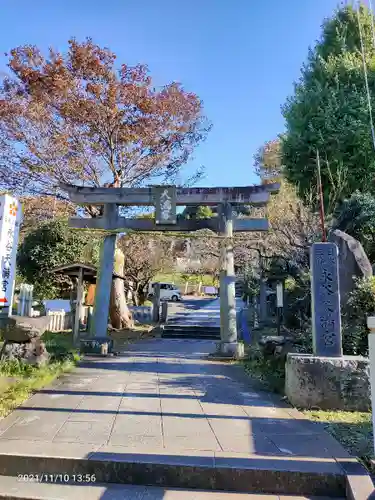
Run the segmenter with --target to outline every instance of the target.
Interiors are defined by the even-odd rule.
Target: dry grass
[[[114,341],[114,347],[115,351],[121,351],[125,349],[128,344],[139,341],[145,339],[154,338],[158,336],[157,329],[153,325],[141,324],[136,324],[132,329],[114,330],[109,330],[108,333],[109,337]]]
[[[374,455],[373,445],[372,422],[372,413],[356,412],[311,410],[302,412],[312,420],[323,423],[327,431],[337,439],[348,452],[366,462]]]

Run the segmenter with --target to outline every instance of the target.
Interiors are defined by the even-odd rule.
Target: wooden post
[[[155,323],[159,323],[160,319],[160,283],[155,283],[154,286],[153,307],[153,322]]]
[[[81,267],[79,270],[79,274],[77,282],[75,314],[73,328],[73,343],[75,347],[79,347],[80,337],[80,322],[82,305],[83,295],[83,270]]]
[[[261,274],[260,283],[259,308],[259,319],[261,324],[265,324],[268,318],[267,303],[267,283],[263,276]]]
[[[283,317],[283,292],[284,294],[283,287],[283,283],[282,281],[277,283],[276,288],[276,294],[277,320],[277,326],[278,336],[282,335],[281,334],[281,329]]]
[[[161,315],[160,322],[164,324],[167,323],[168,317],[168,303],[167,301],[163,301],[161,305]]]

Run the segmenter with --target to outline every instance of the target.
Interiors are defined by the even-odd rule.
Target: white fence
[[[148,306],[130,306],[129,308],[133,316],[133,319],[139,322],[140,323],[145,323],[147,324],[152,322],[152,308]]]
[[[54,332],[63,331],[68,330],[72,328],[72,316],[71,312],[67,313],[63,310],[59,311],[47,311],[47,315],[49,319],[47,330]]]
[[[71,312],[67,312],[63,310],[57,311],[47,311],[47,316],[49,317],[49,321],[47,329],[54,332],[63,331],[72,329],[73,321]],[[129,308],[132,314],[134,319],[140,323],[147,324],[152,323],[152,308],[147,306],[130,306]],[[81,322],[81,327],[87,325],[89,313],[91,307],[87,306],[82,309]]]
[[[32,315],[33,291],[34,285],[22,284],[20,286],[20,290],[18,298],[17,309],[17,315],[22,316],[26,316],[31,317]]]

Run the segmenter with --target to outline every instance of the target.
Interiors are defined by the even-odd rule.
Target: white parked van
[[[181,300],[181,293],[178,287],[174,283],[160,282],[160,299],[167,301],[172,301],[176,302]],[[154,294],[154,287],[156,283],[150,283],[148,291],[148,298],[152,298]]]

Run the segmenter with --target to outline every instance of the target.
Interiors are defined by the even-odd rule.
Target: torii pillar
[[[238,343],[237,329],[236,308],[235,283],[236,278],[235,275],[233,245],[233,211],[231,203],[225,203],[220,206],[220,232],[224,239],[221,250],[220,294],[221,341],[220,344],[220,354],[227,356],[239,358],[243,356],[243,345]]]
[[[117,234],[109,234],[105,236],[101,246],[100,257],[100,261],[95,294],[95,301],[93,317],[90,326],[90,336],[98,338],[106,337],[107,335],[109,310],[110,306],[110,299],[113,276],[114,258]],[[103,216],[109,224],[117,220],[118,214],[118,207],[114,204],[105,204]]]

